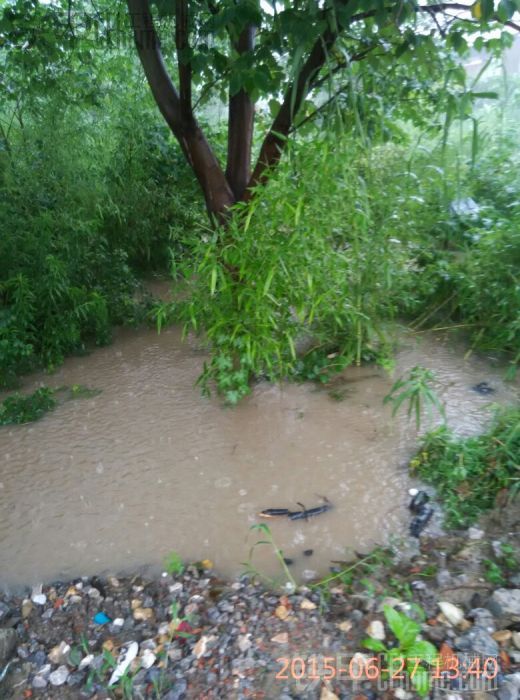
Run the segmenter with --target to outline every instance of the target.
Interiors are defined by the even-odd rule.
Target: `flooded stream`
[[[342,560],[346,545],[364,551],[395,533],[400,535],[408,528],[407,497],[407,460],[416,447],[416,430],[403,414],[392,420],[390,408],[381,403],[394,381],[374,367],[349,368],[340,380],[345,399],[338,402],[312,384],[257,385],[252,394],[235,409],[224,408],[218,398],[203,399],[194,384],[205,358],[194,342],[181,343],[179,330],[171,327],[158,336],[152,329],[120,330],[114,344],[81,358],[69,358],[53,376],[33,376],[24,383],[24,391],[34,390],[41,382],[51,386],[79,384],[103,390],[97,397],[68,401],[35,424],[0,429],[0,584],[11,586],[87,574],[124,571],[147,563],[158,567],[172,549],[187,559],[211,559],[222,574],[238,573],[256,536],[248,531],[262,508],[284,507],[296,510],[298,500],[308,507],[320,505],[320,494],[329,497],[334,510],[308,521],[269,520],[276,542],[294,562],[293,571],[299,577],[305,570],[326,573],[331,560]],[[404,341],[398,354],[396,376],[418,364],[436,371],[439,392],[446,405],[450,425],[464,432],[476,431],[489,414],[487,406],[492,401],[509,402],[515,397],[512,389],[503,385],[500,372],[474,356],[464,361],[462,349],[440,337],[430,335]],[[274,572],[273,555],[265,551],[254,561],[265,572]],[[480,396],[470,387],[485,380],[497,390],[492,396]],[[302,554],[312,548],[312,557]]]

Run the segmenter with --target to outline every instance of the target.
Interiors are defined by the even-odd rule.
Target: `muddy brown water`
[[[44,383],[53,386],[80,384],[103,390],[98,396],[65,402],[37,423],[0,429],[0,585],[9,587],[102,572],[120,572],[147,564],[159,569],[166,554],[173,550],[188,560],[210,558],[222,574],[238,574],[257,535],[249,531],[260,509],[278,507],[298,508],[297,500],[310,507],[320,504],[319,495],[328,496],[334,509],[307,522],[292,522],[284,518],[268,521],[275,538],[287,557],[294,558],[293,573],[298,577],[327,572],[331,560],[342,560],[346,545],[362,551],[406,531],[410,519],[406,509],[408,487],[407,460],[415,449],[417,433],[403,414],[392,420],[390,408],[381,403],[394,381],[374,367],[349,368],[335,389],[346,396],[339,402],[311,384],[258,384],[251,395],[235,409],[225,408],[217,398],[203,399],[194,384],[205,356],[195,341],[181,342],[179,328],[169,328],[159,336],[151,329],[120,331],[114,344],[82,358],[69,358],[53,376],[39,375],[26,380],[23,389],[29,391]],[[397,357],[397,375],[417,364],[433,369],[438,377],[437,389],[446,403],[449,424],[466,434],[478,430],[489,414],[490,400],[508,403],[515,399],[515,390],[503,384],[500,371],[477,357],[464,358],[462,348],[439,336],[404,336]],[[260,547],[254,561],[263,572],[274,574],[277,565],[267,547]],[[493,396],[480,396],[470,387],[485,380],[497,390]],[[315,551],[311,557],[302,556],[306,548]]]

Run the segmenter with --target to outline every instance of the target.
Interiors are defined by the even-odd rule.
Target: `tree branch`
[[[327,28],[317,39],[308,57],[294,82],[286,90],[281,107],[271,127],[262,144],[256,166],[248,185],[248,189],[264,182],[267,178],[268,169],[272,168],[279,161],[292,125],[294,117],[300,108],[303,101],[309,90],[311,83],[325,63],[328,52],[332,47],[337,38],[337,33]],[[246,200],[250,196],[246,192]]]
[[[192,93],[191,86],[192,82],[191,65],[189,54],[190,49],[189,44],[188,9],[188,4],[187,0],[177,0],[175,4],[176,23],[175,32],[175,40],[179,75],[180,103],[182,119],[187,123],[193,118],[192,105]]]
[[[236,94],[229,97],[228,118],[228,145],[226,177],[236,198],[241,199],[249,182],[251,171],[251,155],[254,121],[254,102],[243,87]],[[256,27],[248,26],[243,29],[235,46],[237,52],[241,55],[254,49]]]
[[[178,141],[203,190],[209,215],[221,221],[225,219],[227,209],[234,201],[234,197],[220,165],[193,115],[186,121],[179,95],[170,78],[163,59],[149,6],[148,0],[127,0],[137,51],[153,95],[162,114]]]

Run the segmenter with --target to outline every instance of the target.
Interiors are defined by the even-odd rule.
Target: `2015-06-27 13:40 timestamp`
[[[470,680],[491,682],[496,679],[500,669],[496,657],[486,657],[465,655],[439,656],[432,660],[431,665],[424,665],[423,659],[416,657],[395,657],[390,668],[383,655],[370,657],[359,654],[348,655],[325,656],[321,655],[311,655],[306,658],[300,656],[288,657],[279,657],[275,660],[282,666],[276,674],[277,680],[339,680],[352,681],[379,680],[384,679],[394,682],[412,680],[419,669],[426,669],[432,681]]]

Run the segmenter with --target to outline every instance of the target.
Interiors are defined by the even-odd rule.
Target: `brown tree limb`
[[[311,82],[317,75],[325,63],[327,55],[337,38],[337,33],[327,28],[316,41],[308,57],[294,82],[286,90],[281,107],[271,127],[262,144],[257,162],[248,186],[248,190],[253,187],[266,181],[269,169],[276,165],[280,159],[295,116],[299,110],[310,88]],[[251,196],[246,193],[245,198]]]
[[[181,113],[183,121],[188,122],[192,119],[193,115],[192,108],[192,78],[191,63],[189,57],[189,24],[188,4],[187,0],[177,0],[175,3],[176,24],[175,29],[175,39],[179,77],[179,85]]]
[[[251,154],[254,123],[254,103],[250,96],[245,89],[241,88],[236,94],[229,97],[228,118],[228,143],[226,177],[237,200],[242,198],[249,182],[251,171]],[[254,49],[256,27],[248,26],[243,29],[235,46],[237,52],[241,55]]]
[[[148,0],[127,0],[137,51],[154,98],[164,118],[177,139],[203,190],[209,215],[221,221],[225,219],[227,208],[234,203],[234,197],[221,167],[202,131],[193,116],[187,120],[182,109],[181,100],[165,66],[149,6]]]

